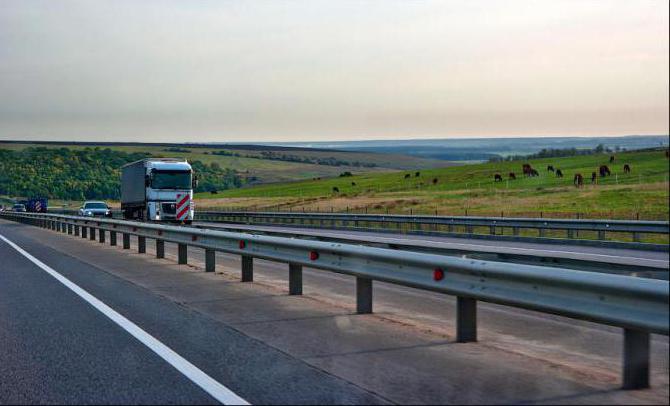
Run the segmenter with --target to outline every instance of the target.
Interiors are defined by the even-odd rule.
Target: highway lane
[[[239,274],[239,258],[217,253],[218,269],[216,275],[202,273],[203,250],[189,249],[189,262],[195,266],[174,267],[175,246],[167,243],[168,260],[152,260],[153,244],[148,240],[148,255],[135,255],[135,239],[132,251],[123,251],[119,248],[17,224],[18,234],[35,239],[84,263],[94,264],[109,273],[133,282],[206,316],[232,326],[238,331],[315,367],[393,402],[455,403],[464,402],[508,403],[561,402],[654,403],[668,394],[668,337],[653,336],[652,391],[618,392],[621,349],[620,330],[584,322],[487,304],[480,304],[481,343],[454,348],[449,342],[453,337],[454,300],[447,296],[379,283],[375,285],[375,316],[352,316],[354,284],[351,277],[305,268],[304,275],[306,297],[302,298],[285,296],[287,271],[285,265],[262,261],[255,261],[255,284],[242,284],[235,282]],[[154,281],[165,268],[175,268],[179,270]],[[146,265],[133,268],[138,261]],[[109,255],[119,265],[110,263]]]
[[[0,241],[0,395],[0,403],[106,403],[209,404],[218,402],[127,332],[4,241]],[[4,223],[0,225],[0,235],[7,236],[16,244],[141,327],[216,380],[253,403],[381,403],[382,399],[293,358],[221,324],[108,273],[95,266],[44,246],[39,241],[11,232],[17,226]]]

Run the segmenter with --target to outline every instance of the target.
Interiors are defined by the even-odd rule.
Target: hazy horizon
[[[360,2],[297,1],[287,2],[241,1],[78,1],[4,0],[0,6],[0,140],[159,142],[314,142],[370,140],[524,137],[593,137],[669,134],[668,1],[536,1],[492,2],[488,1]]]

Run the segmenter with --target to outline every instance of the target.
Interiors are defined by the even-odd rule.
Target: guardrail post
[[[467,227],[466,225],[466,233],[473,234],[473,226],[468,225]]]
[[[567,232],[567,238],[572,239],[574,239],[574,230],[570,229],[568,229]]]
[[[373,291],[372,286],[373,280],[368,278],[358,277],[356,279],[357,310],[357,314],[367,314],[372,313]]]
[[[90,240],[95,241],[96,237],[96,229],[90,226],[89,235]]]
[[[186,244],[178,244],[178,264],[187,264],[188,252],[188,248]]]
[[[110,245],[112,246],[116,246],[117,244],[117,232],[115,231],[110,230]]]
[[[164,240],[158,239],[156,239],[156,258],[165,258],[165,244]]]
[[[605,231],[598,231],[598,240],[604,240],[605,238]]]
[[[490,235],[495,235],[496,233],[496,227],[494,226],[490,226]]]
[[[649,387],[649,372],[650,350],[650,334],[644,331],[629,329],[624,329],[623,373],[623,389],[641,389]]]
[[[514,237],[515,236],[519,236],[519,229],[518,227],[513,227],[512,229]]]
[[[635,242],[639,242],[641,241],[641,237],[640,233],[635,232],[633,233],[632,234],[634,243]]]
[[[302,265],[291,263],[289,263],[289,295],[302,295]]]
[[[146,237],[142,236],[138,236],[138,253],[142,253],[140,254],[146,253]]]
[[[542,228],[539,228],[539,237],[545,237],[546,233],[546,229]]]
[[[456,333],[457,337],[456,341],[461,343],[477,341],[477,303],[476,299],[458,296],[457,299],[457,320]]]
[[[244,255],[242,255],[241,260],[241,282],[253,282],[253,257]]]
[[[130,249],[130,234],[126,233],[123,233],[122,236],[123,249]]]
[[[88,228],[89,227],[83,226],[81,228],[81,236],[84,240],[85,239],[87,238],[87,234]]]
[[[104,229],[100,229],[98,230],[99,234],[99,242],[101,243],[105,243],[106,239],[106,233]]]
[[[208,272],[215,272],[216,262],[216,253],[214,250],[210,249],[205,249],[205,271]]]
[[[76,225],[74,225],[74,236],[78,237],[79,235],[80,237],[80,226]]]
[[[61,225],[60,221],[57,221],[56,224],[56,231],[59,232],[61,231]]]
[[[72,224],[67,224],[67,234],[72,235],[73,233],[73,228]]]
[[[68,229],[68,224],[64,222],[63,222],[61,226],[61,232],[65,234],[67,233]]]

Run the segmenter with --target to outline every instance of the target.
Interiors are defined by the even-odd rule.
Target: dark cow
[[[596,183],[597,178],[597,174],[596,172],[592,172],[591,179],[591,183],[594,184]]]
[[[539,172],[537,170],[533,169],[531,169],[530,175],[531,177],[535,177],[539,176]]]
[[[610,156],[609,162],[612,163],[614,163],[615,159],[615,156],[611,155],[613,156]]]
[[[547,171],[555,172],[553,171],[555,171],[555,167],[554,169],[553,165],[549,165],[548,167],[547,165]]]
[[[625,164],[623,168],[624,173],[628,174],[629,173],[631,172],[631,168],[629,164]]]
[[[419,177],[420,176],[420,172],[416,171],[418,172],[415,172],[415,177]]]
[[[503,180],[502,176],[498,173],[497,172],[494,176],[494,182],[502,182]]]
[[[339,193],[340,191],[338,187],[333,187],[332,189],[333,193]]]
[[[433,184],[437,184],[438,182],[438,178],[433,178],[432,182]]]
[[[355,182],[351,182],[351,186],[356,186],[356,183]]]
[[[601,165],[599,168],[599,173],[600,177],[610,176],[611,174],[610,170],[607,165]]]
[[[556,177],[561,178],[563,177],[563,174],[561,169],[557,169],[555,173],[556,173]]]
[[[665,156],[666,158],[670,158],[670,150],[666,150],[665,152]]]
[[[516,176],[514,172],[510,172],[508,176],[510,180],[516,180]]]
[[[532,171],[533,169],[530,164],[523,164],[522,169],[524,176],[531,176]]]
[[[407,179],[409,179],[411,175],[409,174],[405,174],[404,178]]]
[[[583,177],[580,173],[576,173],[574,177],[573,182],[576,187],[582,187],[583,185]]]

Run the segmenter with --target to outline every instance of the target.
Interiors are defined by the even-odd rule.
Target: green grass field
[[[273,209],[353,211],[458,215],[494,215],[515,216],[519,215],[557,217],[626,218],[668,219],[668,162],[662,150],[617,153],[615,163],[609,164],[609,154],[530,160],[530,164],[541,174],[535,178],[523,178],[521,161],[479,164],[423,170],[417,178],[414,172],[369,173],[350,177],[271,184],[226,191],[215,195],[202,193],[197,196],[200,207],[213,207],[251,209]],[[608,165],[613,173],[610,177],[598,178],[597,184],[591,184],[591,174],[602,164]],[[573,175],[580,172],[586,180],[581,189],[573,186]],[[548,164],[563,170],[564,178],[558,178],[546,169]],[[501,173],[504,182],[494,183],[494,173]],[[623,174],[624,163],[631,165],[632,173]],[[508,172],[515,172],[518,180],[507,180]],[[334,187],[339,188],[339,193],[333,192]]]

